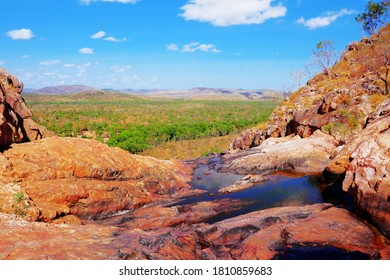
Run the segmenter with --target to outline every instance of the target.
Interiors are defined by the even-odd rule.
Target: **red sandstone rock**
[[[34,142],[14,145],[0,156],[1,165],[0,170],[4,181],[11,182],[17,180],[19,188],[28,195],[33,204],[40,212],[38,219],[48,222],[57,218],[70,214],[85,218],[94,218],[103,217],[122,210],[132,210],[153,201],[183,196],[193,193],[192,189],[187,183],[191,178],[192,169],[177,161],[163,161],[148,157],[132,155],[125,151],[118,148],[112,148],[93,140],[53,137],[55,138],[47,138]],[[15,212],[12,207],[5,212]],[[33,219],[37,219],[35,211]]]
[[[358,251],[373,257],[378,257],[379,251],[387,247],[389,242],[379,234],[377,230],[355,217],[346,210],[333,207],[329,204],[317,204],[303,207],[284,207],[269,209],[247,214],[208,226],[201,230],[204,240],[210,246],[203,250],[203,257],[211,259],[272,259],[286,250],[296,245],[305,246],[309,245],[324,246],[331,246],[348,251]]]
[[[23,221],[19,218],[13,216],[0,213],[0,259],[140,259],[175,259],[179,260],[190,259],[269,259],[276,258],[287,250],[295,246],[329,246],[343,250],[363,253],[369,258],[388,258],[389,242],[375,229],[351,214],[346,210],[334,207],[329,204],[318,204],[301,207],[284,207],[262,210],[222,221],[212,225],[203,224],[175,227],[154,228],[147,231],[131,227],[123,227],[96,225],[58,225]]]
[[[185,205],[180,205],[169,207],[160,205],[154,206],[146,206],[142,208],[110,218],[100,221],[95,222],[102,225],[115,225],[127,228],[137,228],[145,230],[156,229],[160,228],[195,224],[200,223],[224,213],[228,213],[239,209],[243,206],[247,205],[248,203],[240,200],[220,199],[221,200],[210,201],[206,201]]]

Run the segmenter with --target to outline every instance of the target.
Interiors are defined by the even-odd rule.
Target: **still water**
[[[211,223],[217,222],[224,219],[259,210],[276,207],[287,206],[298,206],[325,202],[319,188],[316,176],[292,177],[281,175],[271,175],[267,176],[267,181],[255,185],[248,189],[228,194],[218,194],[218,190],[223,187],[228,186],[241,179],[244,176],[230,173],[220,173],[206,165],[201,165],[196,169],[191,185],[195,188],[207,191],[207,193],[186,199],[178,204],[183,205],[203,201],[209,201],[226,198],[237,199],[246,203],[241,209],[222,214],[206,222]]]

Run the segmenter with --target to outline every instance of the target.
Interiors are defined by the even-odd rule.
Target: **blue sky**
[[[334,41],[336,49],[343,50],[352,41],[360,40],[362,33],[361,28],[353,18],[364,10],[367,0],[165,0],[13,0],[3,1],[0,22],[0,66],[14,74],[30,88],[58,85],[83,84],[103,88],[158,88],[183,89],[201,86],[255,89],[267,88],[278,89],[296,84],[291,73],[303,69],[317,43],[322,40]]]

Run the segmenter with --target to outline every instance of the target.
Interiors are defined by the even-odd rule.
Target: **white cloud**
[[[208,22],[216,26],[226,26],[246,24],[260,24],[269,19],[282,17],[286,16],[287,8],[280,3],[272,7],[271,4],[275,0],[239,0],[241,1],[233,0],[190,0],[187,4],[181,7],[184,12],[180,15],[187,20],[195,20],[203,22]]]
[[[221,53],[219,52],[222,52],[218,49],[212,44],[207,44],[195,42],[191,42],[189,43],[184,45],[180,48],[177,44],[171,43],[167,45],[166,46],[166,51],[172,51],[176,52],[179,51],[187,53],[193,53],[198,51],[203,52]]]
[[[135,76],[132,76],[132,80],[136,81],[140,81],[143,79],[139,76],[137,75],[133,75]]]
[[[66,79],[70,78],[70,76],[65,74],[65,75],[60,74],[59,76],[58,74],[58,78],[62,79]]]
[[[86,63],[78,66],[77,67],[78,71],[79,71],[77,76],[80,77],[85,77],[85,74],[89,66],[90,67],[92,64],[89,62]]]
[[[329,11],[324,13],[324,15],[306,20],[302,17],[297,20],[297,23],[302,24],[311,30],[313,30],[321,27],[325,27],[329,25],[335,21],[340,17],[344,16],[345,15],[350,15],[355,13],[355,11],[353,10],[343,9],[339,11]]]
[[[63,65],[63,66],[67,68],[71,68],[77,66],[75,64],[67,63]]]
[[[103,38],[106,34],[106,32],[102,31],[100,31],[96,33],[91,36],[92,39],[99,39]]]
[[[14,30],[8,31],[7,34],[12,40],[29,40],[34,37],[34,36],[33,32],[29,29],[23,28],[24,29]]]
[[[91,48],[81,48],[80,50],[79,48],[79,53],[86,54],[95,54],[93,49]]]
[[[124,66],[113,66],[112,65],[111,70],[118,73],[123,73],[132,68],[132,66],[130,65],[126,65]]]
[[[218,49],[212,44],[201,44],[197,42],[190,42],[189,44],[183,45],[182,49],[181,50],[182,52],[193,53],[197,51],[206,52],[220,53],[221,51]]]
[[[126,4],[134,4],[138,2],[139,1],[141,0],[80,0],[81,3],[84,4],[88,5],[94,2],[114,2]]]
[[[27,59],[31,57],[27,54],[25,55],[23,55],[22,58]]]
[[[166,45],[166,51],[179,51],[179,48],[177,44],[175,44],[171,43],[171,44]]]
[[[102,39],[107,41],[116,42],[124,42],[128,40],[129,39],[125,38],[118,39],[112,36],[110,36],[104,37],[107,35],[105,31],[98,31],[98,32],[92,35],[91,38],[94,39]]]
[[[222,52],[216,48],[215,47],[213,44],[202,44],[198,46],[197,49],[204,52],[210,52],[208,51],[216,53]]]
[[[61,61],[59,60],[49,60],[45,61],[41,61],[40,63],[41,65],[50,66],[59,64]]]
[[[110,36],[105,38],[104,39],[104,40],[114,42],[123,42],[127,41],[127,38],[118,39],[112,36]]]

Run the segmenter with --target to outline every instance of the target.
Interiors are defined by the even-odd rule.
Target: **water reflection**
[[[297,178],[280,175],[271,175],[266,178],[270,179],[254,186],[248,189],[233,193],[219,195],[218,190],[222,187],[230,185],[244,177],[241,175],[226,173],[219,173],[205,165],[203,165],[196,170],[194,179],[190,184],[195,188],[209,191],[208,193],[198,196],[189,198],[179,203],[181,205],[203,201],[210,201],[223,198],[238,199],[245,201],[248,204],[239,210],[232,211],[228,213],[224,213],[206,222],[213,223],[225,219],[255,211],[269,208],[287,206],[297,206],[324,202],[321,192],[318,186],[317,178],[314,176],[306,176]]]

